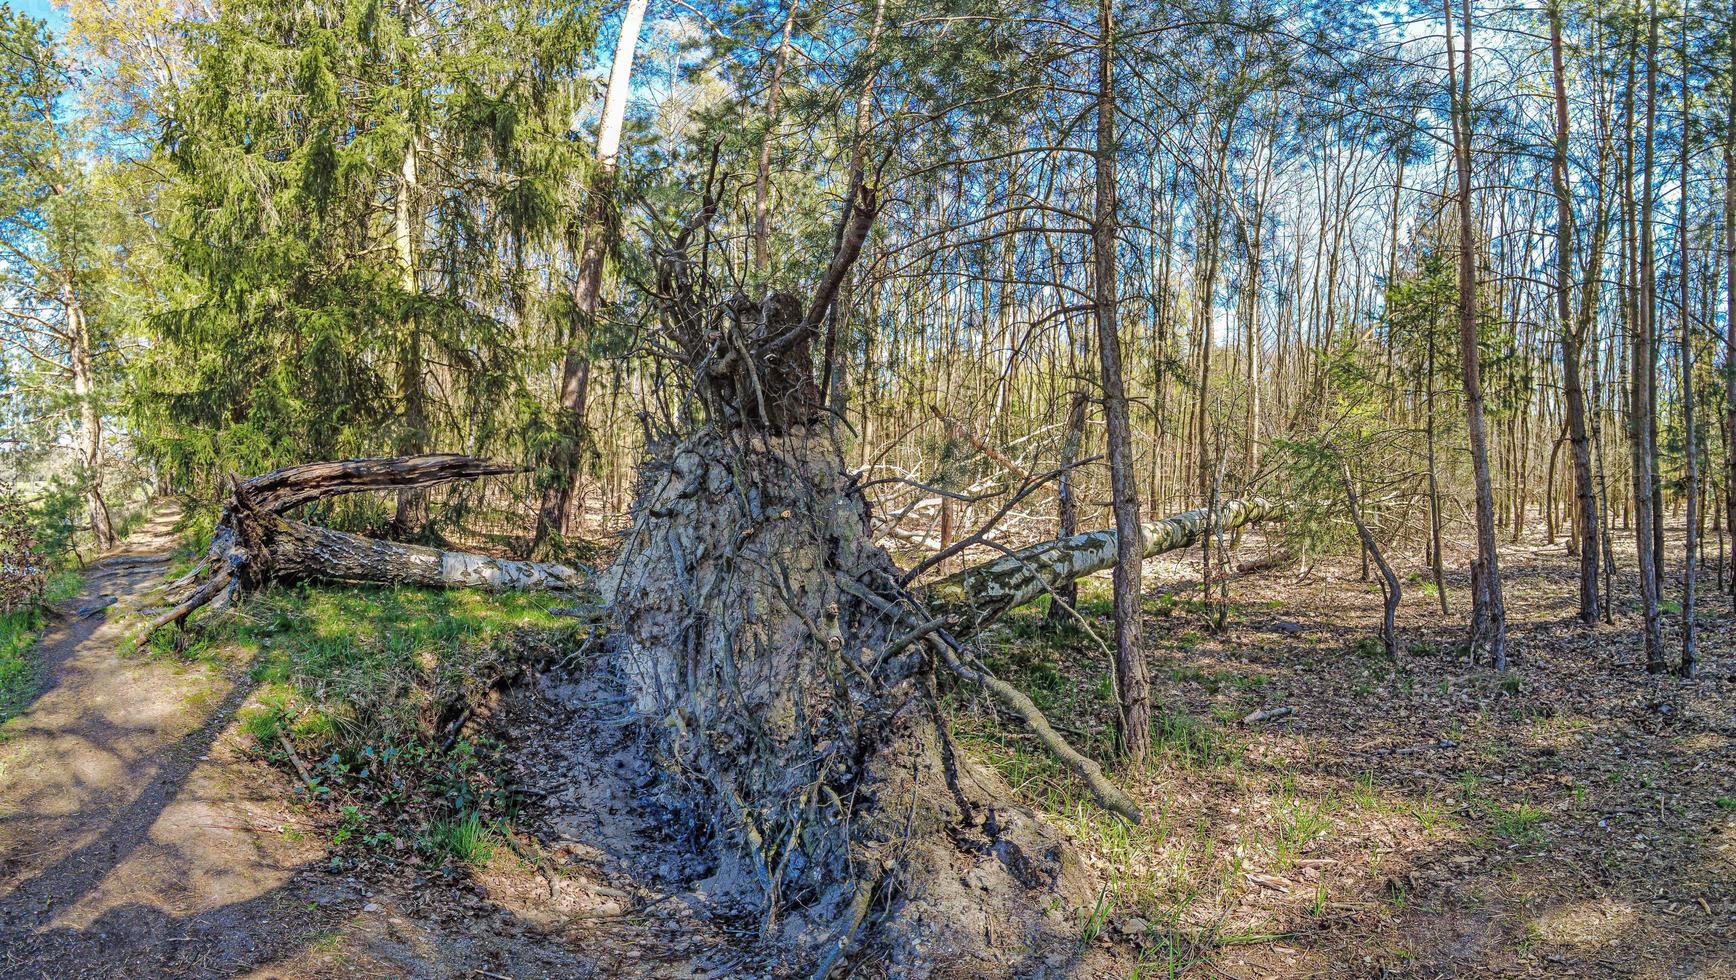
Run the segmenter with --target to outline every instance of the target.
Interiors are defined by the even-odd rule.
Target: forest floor
[[[1582,627],[1573,620],[1574,564],[1560,545],[1529,539],[1504,550],[1513,669],[1500,676],[1452,652],[1463,626],[1464,581],[1448,581],[1452,615],[1443,617],[1414,564],[1399,563],[1407,582],[1397,659],[1371,643],[1381,599],[1352,558],[1260,573],[1233,582],[1228,626],[1210,631],[1186,582],[1197,579],[1197,560],[1167,557],[1149,563],[1145,631],[1163,712],[1155,761],[1116,772],[1150,817],[1136,828],[1105,818],[1027,735],[972,689],[950,690],[957,737],[1069,835],[1105,883],[1095,908],[1077,910],[1084,941],[1110,946],[1126,977],[1551,976],[1736,977],[1736,627],[1727,597],[1707,594],[1702,613],[1703,678],[1693,681],[1645,676],[1632,609],[1618,600],[1617,626]],[[44,677],[32,705],[0,729],[0,976],[478,977],[757,976],[750,942],[695,917],[644,859],[680,834],[631,806],[643,766],[602,705],[586,698],[583,671],[547,674],[507,696],[493,718],[534,796],[511,847],[434,868],[360,841],[352,811],[308,801],[284,759],[268,766],[240,708],[261,701],[259,657],[278,654],[302,621],[283,617],[251,648],[193,660],[125,653],[130,614],[169,565],[171,514],[160,515],[90,572],[83,607],[117,595],[115,607],[60,625],[38,646]],[[1113,702],[1096,636],[1109,636],[1104,585],[1087,582],[1081,607],[1091,630],[1043,625],[1039,610],[1021,611],[985,639],[985,655],[1081,743],[1105,752]],[[1247,713],[1283,706],[1285,717],[1243,726]],[[353,616],[361,592],[336,596],[336,613]],[[383,620],[355,620],[350,633],[383,631]],[[347,626],[332,618],[306,621],[325,634]],[[1252,535],[1241,555],[1256,558],[1264,545]]]
[[[172,560],[176,514],[160,510],[118,550],[90,567],[85,594],[68,606],[86,608],[114,604],[52,628],[35,648],[42,674],[32,704],[0,728],[0,978],[305,977],[578,977],[595,975],[585,959],[504,912],[486,919],[474,886],[464,879],[442,889],[438,900],[335,857],[343,820],[299,797],[296,778],[264,765],[237,715],[253,694],[257,677],[243,658],[169,658],[130,651],[130,636]]]
[[[999,724],[984,699],[961,691],[960,734],[1009,776],[1022,797],[1067,827],[1108,881],[1089,928],[1105,942],[1133,943],[1142,976],[1442,976],[1736,977],[1736,625],[1729,596],[1702,578],[1699,680],[1648,676],[1626,577],[1619,575],[1616,626],[1577,623],[1577,559],[1537,536],[1502,549],[1512,667],[1505,675],[1470,665],[1461,652],[1468,582],[1448,574],[1451,616],[1443,616],[1420,561],[1402,562],[1401,655],[1391,659],[1376,639],[1383,598],[1352,557],[1250,576],[1233,583],[1227,628],[1211,631],[1198,601],[1198,558],[1167,557],[1148,564],[1145,639],[1152,651],[1159,752],[1152,766],[1119,775],[1151,819],[1135,829],[1104,818],[1013,723]],[[991,667],[1032,692],[1053,720],[1102,751],[1113,720],[1105,656],[1085,630],[1047,625],[1025,610],[990,637]],[[1097,583],[1080,604],[1098,637],[1109,637],[1107,589]],[[1671,663],[1679,652],[1678,616],[1665,614]],[[1291,708],[1278,720],[1241,724],[1255,710]],[[1617,540],[1618,568],[1631,569],[1631,537]],[[1448,569],[1469,564],[1449,546]],[[1679,555],[1679,527],[1668,544]]]

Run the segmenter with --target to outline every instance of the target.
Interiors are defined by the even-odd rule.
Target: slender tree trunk
[[[1139,615],[1142,566],[1142,533],[1127,400],[1123,380],[1118,312],[1117,269],[1116,108],[1114,82],[1114,18],[1112,0],[1099,0],[1098,102],[1093,243],[1095,278],[1095,315],[1107,435],[1114,517],[1117,530],[1117,558],[1113,575],[1115,638],[1115,672],[1121,711],[1121,749],[1133,760],[1143,760],[1149,755],[1151,736],[1151,696],[1145,655],[1141,645]]]
[[[1652,174],[1656,96],[1656,65],[1657,17],[1655,0],[1650,7],[1646,64],[1648,100],[1645,125],[1643,175],[1639,207],[1637,256],[1639,265],[1637,314],[1631,349],[1630,433],[1632,442],[1636,553],[1644,620],[1644,638],[1648,673],[1661,673],[1668,669],[1663,653],[1659,607],[1660,576],[1657,568],[1662,559],[1654,532],[1656,513],[1654,493],[1655,436],[1653,379],[1655,371],[1654,339],[1656,305],[1655,272],[1651,255],[1653,214]]]
[[[1074,391],[1071,396],[1060,462],[1062,471],[1057,480],[1057,494],[1058,538],[1072,537],[1078,533],[1077,520],[1077,505],[1072,467],[1076,464],[1084,432],[1085,412],[1088,399],[1083,391]],[[1072,608],[1077,606],[1078,589],[1076,580],[1070,580],[1055,590],[1046,618],[1051,623],[1065,622],[1072,614]]]
[[[574,322],[564,359],[555,428],[557,448],[553,453],[539,511],[533,546],[538,548],[570,532],[586,438],[585,413],[590,369],[589,346],[600,296],[604,263],[616,232],[617,214],[615,187],[619,148],[635,50],[648,0],[629,0],[620,30],[599,125],[594,168],[585,195],[586,214],[580,233],[580,253],[572,300]]]
[[[1396,657],[1399,649],[1396,631],[1396,613],[1402,600],[1402,589],[1400,581],[1364,520],[1349,463],[1341,459],[1340,464],[1349,510],[1365,553],[1371,555],[1380,572],[1384,604],[1381,639],[1388,654]]]
[[[396,450],[403,457],[428,453],[430,436],[427,409],[426,368],[420,317],[413,307],[408,314],[399,370],[399,393],[403,414]],[[394,239],[400,271],[400,286],[406,303],[414,303],[419,293],[416,252],[416,226],[414,202],[418,165],[415,141],[412,136],[405,149],[394,207]],[[428,490],[424,487],[408,487],[398,491],[393,522],[394,533],[401,538],[417,536],[425,527],[428,519]]]
[[[1472,202],[1471,154],[1468,103],[1471,96],[1471,0],[1464,0],[1463,77],[1458,82],[1452,40],[1452,0],[1444,0],[1457,181],[1460,248],[1458,260],[1458,319],[1469,434],[1475,481],[1478,557],[1473,572],[1473,607],[1470,639],[1473,652],[1485,646],[1496,670],[1506,669],[1505,613],[1495,531],[1494,499],[1490,472],[1479,354],[1476,252]]]
[[[758,158],[755,187],[753,237],[753,267],[756,274],[764,275],[769,261],[766,245],[770,190],[770,168],[773,145],[773,131],[777,123],[783,78],[790,52],[792,30],[799,8],[799,0],[793,0],[784,22],[767,94],[765,128]]]
[[[101,410],[96,398],[95,372],[88,326],[77,290],[69,274],[62,278],[60,297],[69,341],[69,368],[80,421],[78,439],[81,475],[94,543],[99,550],[106,550],[116,543],[117,537],[102,490],[104,464]]]
[[[1690,312],[1690,264],[1688,212],[1691,129],[1687,34],[1685,24],[1680,37],[1682,115],[1681,154],[1681,189],[1678,195],[1677,235],[1678,239],[1680,288],[1679,381],[1685,454],[1684,492],[1685,500],[1685,527],[1682,614],[1682,649],[1678,672],[1683,677],[1694,677],[1697,667],[1696,603],[1700,505],[1698,480],[1699,472],[1693,377],[1693,343]]]
[[[1568,169],[1569,121],[1562,47],[1560,1],[1549,6],[1550,37],[1555,108],[1555,136],[1552,174],[1557,206],[1557,310],[1563,358],[1564,396],[1574,475],[1576,505],[1574,531],[1578,544],[1580,573],[1579,610],[1581,621],[1589,625],[1596,621],[1599,605],[1599,528],[1581,364],[1586,323],[1574,320],[1570,295],[1573,287],[1573,261],[1577,230]]]
[[[1727,311],[1725,337],[1725,365],[1726,427],[1725,431],[1726,473],[1725,485],[1726,529],[1732,536],[1732,554],[1736,557],[1736,99],[1732,99],[1727,112],[1724,145],[1724,240]],[[1728,47],[1729,54],[1728,81],[1736,86],[1736,0],[1732,1],[1730,13]],[[1736,573],[1729,580],[1732,599],[1736,601]]]
[[[1444,581],[1444,559],[1442,553],[1443,523],[1436,460],[1435,377],[1436,347],[1436,324],[1432,316],[1428,328],[1425,374],[1425,445],[1430,514],[1430,566],[1442,617],[1450,616],[1448,597]]]

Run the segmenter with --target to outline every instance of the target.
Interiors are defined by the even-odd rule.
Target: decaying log
[[[566,565],[514,560],[384,541],[280,518],[269,542],[271,577],[282,581],[310,580],[444,587],[472,587],[500,591],[583,590],[589,576]]]
[[[364,458],[302,464],[284,468],[249,478],[240,485],[257,507],[272,514],[283,514],[296,507],[326,497],[372,490],[395,490],[412,487],[427,487],[451,481],[522,472],[522,467],[456,454],[428,454],[408,457]]]
[[[181,593],[172,607],[152,621],[139,639],[140,644],[165,625],[183,623],[200,608],[230,599],[240,589],[257,589],[268,582],[312,580],[435,587],[474,587],[499,591],[530,590],[587,591],[590,577],[586,571],[559,564],[520,561],[385,541],[333,530],[282,516],[294,508],[331,496],[366,491],[426,487],[455,480],[519,472],[521,468],[461,455],[439,454],[422,456],[358,459],[304,464],[233,482],[231,498],[223,507],[209,549],[199,566],[169,588]]]
[[[973,635],[1005,613],[1076,579],[1114,566],[1117,532],[1103,529],[1033,546],[946,577],[922,590],[927,608],[947,619],[949,632],[961,638]],[[1202,508],[1143,525],[1143,555],[1148,558],[1198,543],[1203,535],[1285,517],[1288,507],[1284,504],[1256,497],[1224,501],[1215,514]]]

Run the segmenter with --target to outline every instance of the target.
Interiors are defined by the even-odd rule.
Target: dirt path
[[[327,813],[294,802],[296,787],[287,777],[251,759],[234,717],[251,692],[245,659],[196,664],[122,653],[169,561],[175,513],[162,510],[120,549],[92,567],[76,607],[94,607],[113,595],[113,606],[53,629],[38,646],[45,677],[35,702],[0,729],[0,978],[256,977],[565,978],[617,974],[548,935],[526,909],[483,900],[471,882],[408,881],[404,874],[353,871],[328,849]]]
[[[229,972],[245,962],[259,962],[319,925],[318,916],[283,914],[287,904],[319,900],[291,884],[297,869],[312,856],[277,830],[286,818],[272,800],[248,798],[232,750],[218,741],[246,686],[217,669],[121,655],[134,611],[166,569],[175,513],[162,510],[115,553],[93,566],[78,606],[90,606],[114,595],[115,605],[52,630],[39,647],[46,677],[34,705],[6,726],[0,749],[0,973],[10,976],[172,975]]]

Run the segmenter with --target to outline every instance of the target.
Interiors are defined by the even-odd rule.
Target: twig
[[[281,728],[277,733],[278,741],[287,754],[295,769],[308,789],[310,796],[317,796],[318,787],[316,782]]]
[[[1251,725],[1267,721],[1280,719],[1293,713],[1293,707],[1286,705],[1280,707],[1258,710],[1251,713],[1241,719],[1241,725]]]
[[[888,644],[881,655],[882,659],[888,658],[899,653],[916,641],[920,640],[945,626],[946,620],[942,617],[937,617],[924,623],[894,640]]]

